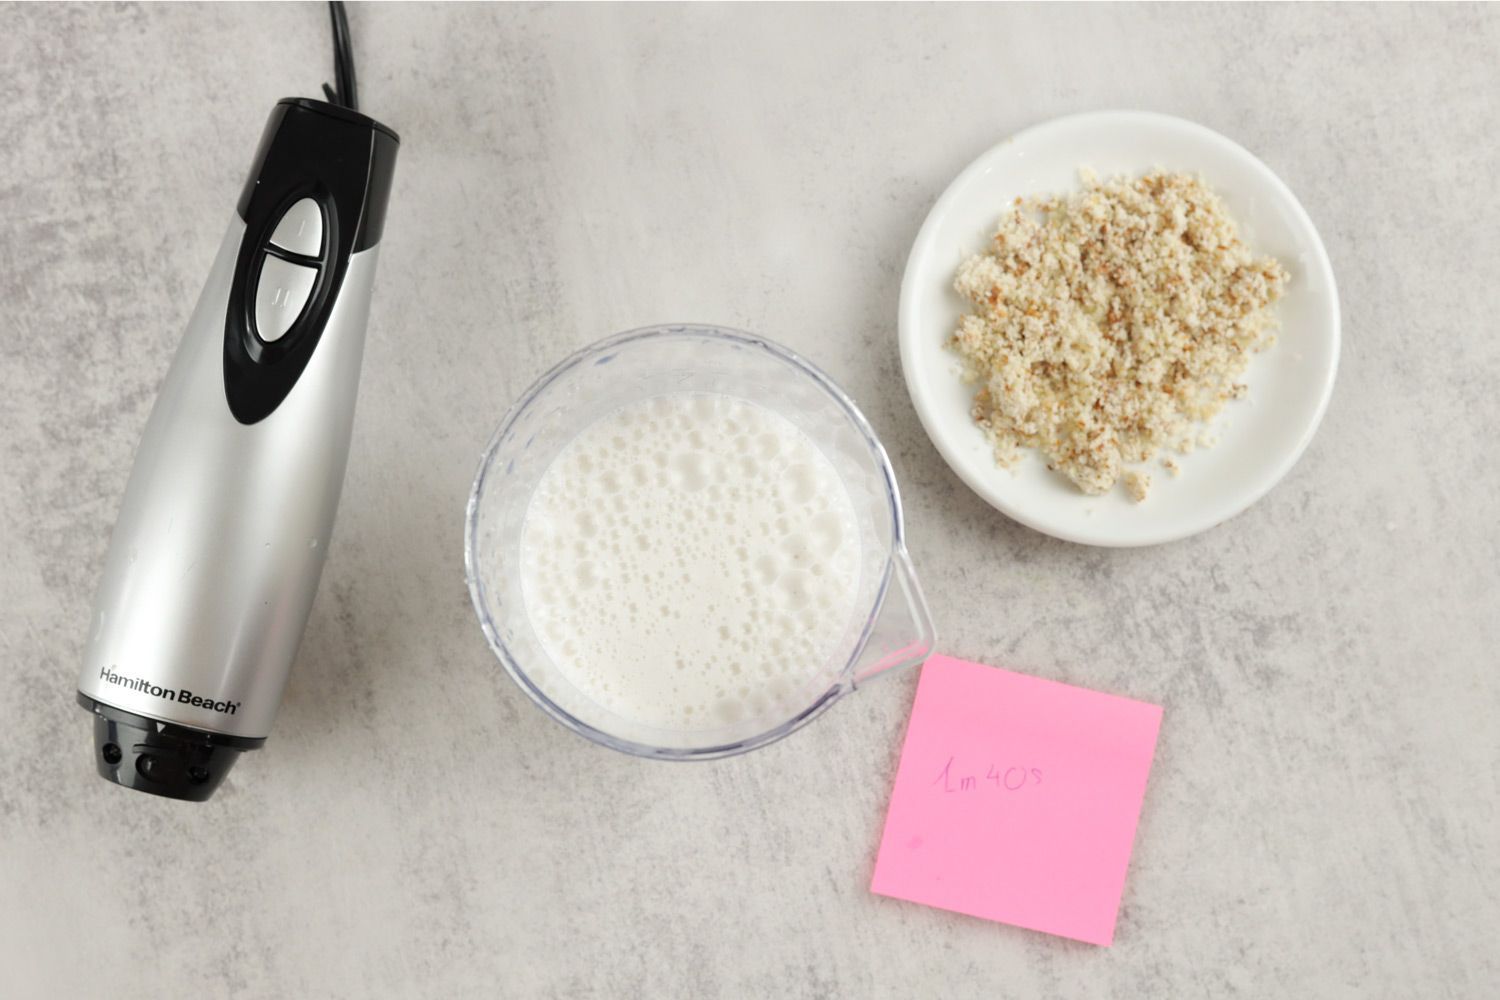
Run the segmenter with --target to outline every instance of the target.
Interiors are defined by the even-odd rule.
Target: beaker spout
[[[920,664],[934,651],[936,636],[932,619],[909,555],[904,545],[899,544],[892,550],[890,577],[869,638],[852,672],[850,685],[855,688],[878,676]]]

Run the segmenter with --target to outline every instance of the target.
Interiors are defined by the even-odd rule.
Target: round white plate
[[[990,149],[958,176],[933,207],[915,242],[906,267],[900,296],[899,338],[905,378],[916,410],[933,443],[963,481],[999,510],[1034,529],[1074,542],[1110,546],[1150,545],[1187,537],[1230,519],[1262,496],[1290,470],[1313,436],[1330,398],[1339,354],[1339,310],[1333,273],[1318,232],[1290,190],[1268,167],[1232,141],[1204,127],[1166,115],[1115,110],[1065,117],[1028,129]],[[1104,177],[1139,174],[1155,167],[1200,174],[1223,199],[1252,253],[1275,255],[1291,273],[1290,285],[1277,307],[1281,327],[1275,345],[1254,356],[1247,373],[1248,399],[1228,404],[1208,431],[1219,443],[1178,458],[1182,473],[1174,478],[1154,459],[1143,467],[1153,481],[1146,501],[1134,504],[1119,486],[1103,497],[1086,496],[1032,452],[1011,470],[996,466],[990,446],[969,415],[975,387],[960,381],[956,355],[945,346],[968,304],[951,288],[955,272],[965,257],[982,251],[1015,197],[1077,190],[1083,166]]]

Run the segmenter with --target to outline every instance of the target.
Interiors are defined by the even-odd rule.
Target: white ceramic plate
[[[1331,395],[1339,351],[1339,310],[1333,271],[1313,223],[1286,185],[1248,151],[1206,127],[1155,113],[1117,111],[1074,115],[1033,127],[990,149],[957,177],[931,210],[911,250],[900,293],[899,336],[905,378],[917,412],[933,443],[962,480],[999,510],[1034,529],[1074,542],[1111,546],[1151,545],[1187,537],[1230,519],[1261,497],[1289,471],[1313,437]],[[969,416],[974,387],[959,380],[955,355],[945,346],[967,305],[952,288],[955,271],[964,258],[982,250],[1015,197],[1077,190],[1080,167],[1090,167],[1102,176],[1137,175],[1154,167],[1198,173],[1223,198],[1251,252],[1274,255],[1288,268],[1292,281],[1277,307],[1281,326],[1276,345],[1254,356],[1247,373],[1248,399],[1229,404],[1208,431],[1219,443],[1178,458],[1183,471],[1174,478],[1155,460],[1143,467],[1153,479],[1146,502],[1134,504],[1119,486],[1103,497],[1088,497],[1030,453],[1012,470],[996,466],[990,447]]]

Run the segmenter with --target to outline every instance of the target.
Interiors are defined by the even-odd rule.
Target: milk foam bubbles
[[[611,412],[583,430],[548,466],[529,504],[522,532],[521,583],[527,614],[545,651],[568,682],[601,707],[645,725],[674,730],[712,730],[765,712],[805,707],[809,684],[845,642],[857,594],[861,553],[852,503],[836,470],[811,440],[786,418],[736,397],[701,392],[654,396]]]

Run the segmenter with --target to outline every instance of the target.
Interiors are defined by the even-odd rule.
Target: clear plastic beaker
[[[712,326],[684,325],[647,328],[616,335],[571,355],[539,379],[506,414],[484,452],[467,507],[465,567],[473,603],[490,646],[514,681],[544,710],[568,728],[599,743],[628,753],[662,759],[705,759],[741,753],[785,736],[877,674],[919,663],[933,651],[934,629],[904,544],[901,505],[893,473],[885,451],[852,401],[822,372],[787,349],[751,334]],[[837,649],[824,663],[808,663],[790,703],[713,728],[662,730],[604,708],[573,685],[551,660],[528,618],[521,580],[522,531],[531,497],[548,466],[575,436],[607,412],[648,397],[686,392],[716,393],[743,399],[788,419],[819,447],[838,473],[853,504],[861,553],[856,596]]]

